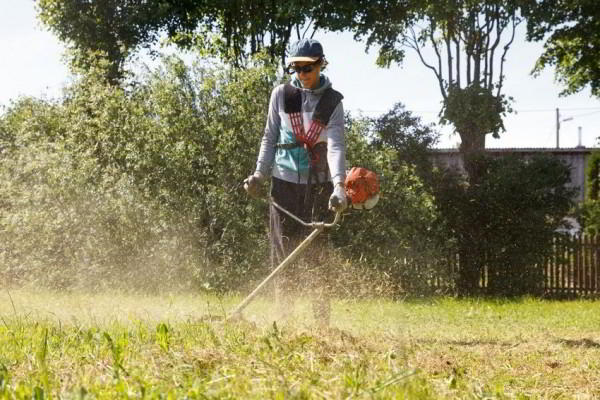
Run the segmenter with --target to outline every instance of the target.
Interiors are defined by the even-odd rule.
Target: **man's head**
[[[297,73],[297,77],[305,88],[314,89],[318,88],[320,81],[320,72],[324,65],[324,58],[323,49],[320,43],[313,39],[303,39],[291,45],[289,61],[290,66],[288,71]]]

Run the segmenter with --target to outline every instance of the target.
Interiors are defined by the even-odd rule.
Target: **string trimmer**
[[[280,273],[299,256],[302,251],[324,230],[338,224],[340,218],[341,212],[336,212],[334,219],[331,223],[319,222],[306,222],[301,219],[279,205],[275,201],[271,201],[272,205],[302,225],[314,229],[307,238],[302,241],[264,280],[230,313],[226,320],[230,320],[238,317],[241,313],[250,303],[254,299],[264,286]]]
[[[271,200],[272,205],[302,225],[314,229],[310,235],[302,242],[250,293],[229,315],[225,320],[230,320],[237,317],[248,305],[256,296],[262,288],[297,258],[302,251],[325,229],[336,225],[339,222],[341,211],[336,212],[334,220],[330,223],[320,222],[313,222],[307,223],[279,205],[275,201]],[[375,173],[364,168],[354,167],[348,172],[345,182],[345,186],[346,194],[353,208],[358,209],[371,209],[376,205],[379,199],[379,179]],[[248,184],[244,187],[248,192]]]

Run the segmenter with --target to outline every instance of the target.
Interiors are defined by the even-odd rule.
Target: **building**
[[[486,154],[493,156],[519,155],[526,158],[541,154],[554,156],[569,165],[571,169],[571,181],[569,186],[577,188],[576,202],[582,202],[585,198],[585,183],[586,177],[585,173],[586,169],[587,161],[592,152],[600,149],[595,148],[577,147],[575,148],[490,148],[486,149]],[[442,168],[446,168],[464,171],[463,161],[458,149],[433,149],[433,161],[436,166]]]

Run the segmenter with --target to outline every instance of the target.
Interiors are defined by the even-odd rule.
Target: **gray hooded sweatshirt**
[[[267,121],[259,152],[256,169],[266,176],[272,176],[292,183],[307,183],[308,175],[306,150],[300,147],[293,149],[275,148],[276,143],[295,143],[294,136],[289,116],[284,111],[284,84],[276,87],[271,94]],[[327,179],[332,181],[334,185],[344,182],[346,176],[345,159],[344,120],[343,105],[341,101],[334,110],[327,125],[316,142],[327,142],[327,159],[329,167],[329,175]],[[302,101],[302,112],[305,131],[309,130],[312,119],[312,115],[325,89],[331,87],[331,83],[326,76],[320,75],[320,87],[316,89],[306,89],[302,87],[300,81],[296,79],[292,82],[293,86],[301,89]]]

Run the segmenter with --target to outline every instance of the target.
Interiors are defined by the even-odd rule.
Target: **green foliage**
[[[162,350],[166,352],[169,350],[169,331],[168,327],[165,323],[161,323],[157,325],[156,330],[156,340]]]
[[[508,104],[509,100],[502,93],[504,79],[503,66],[509,49],[514,38],[515,28],[522,20],[518,13],[521,1],[400,1],[391,0],[374,2],[363,1],[331,7],[328,21],[330,29],[343,30],[349,28],[360,38],[366,37],[366,47],[379,46],[378,66],[388,67],[393,63],[403,63],[406,50],[414,51],[425,67],[433,72],[444,101],[443,109],[440,114],[442,123],[451,123],[460,135],[465,151],[481,151],[484,147],[484,136],[489,133],[498,136],[503,129],[502,117],[511,110]]]
[[[505,131],[504,125],[502,119],[507,113],[512,111],[509,105],[509,100],[503,95],[498,96],[494,95],[492,89],[479,86],[480,85],[471,85],[464,88],[460,88],[456,86],[452,86],[448,89],[447,100],[445,101],[441,119],[443,123],[452,123],[456,131],[462,133],[465,137],[470,133],[473,135],[485,135],[491,132],[493,137],[499,138],[499,133]]]
[[[598,63],[600,43],[600,39],[597,33],[600,29],[600,11],[596,0],[545,0],[541,1],[528,1],[523,13],[527,16],[528,37],[531,40],[545,40],[543,53],[537,61],[533,72],[538,75],[544,69],[550,66],[554,68],[556,78],[565,88],[561,94],[567,95],[579,92],[589,85],[594,96],[600,96],[600,67]]]
[[[84,71],[95,64],[95,58],[100,56],[108,60],[105,76],[111,83],[115,84],[123,78],[125,62],[138,47],[148,45],[157,39],[159,29],[165,22],[167,8],[163,2],[136,0],[107,0],[97,1],[63,0],[39,0],[37,4],[40,20],[71,48],[71,62],[77,71]]]
[[[590,155],[587,161],[586,166],[586,200],[600,200],[600,151],[593,151]]]
[[[596,335],[600,319],[600,302],[591,300],[553,301],[524,298],[511,301],[501,300],[439,298],[413,301],[333,301],[332,329],[317,328],[304,318],[311,308],[300,309],[296,320],[274,326],[271,317],[275,306],[266,297],[253,304],[252,320],[221,324],[206,322],[208,295],[174,295],[166,308],[165,296],[47,292],[36,289],[11,292],[18,311],[14,315],[4,289],[0,294],[0,377],[7,376],[3,387],[0,379],[0,399],[33,399],[36,391],[48,398],[96,398],[100,399],[145,398],[205,399],[326,398],[411,399],[485,398],[504,399],[594,397],[598,391],[597,382],[589,377],[599,367]],[[47,331],[47,364],[49,372],[49,391],[42,387],[32,352],[43,339]],[[160,351],[152,333],[157,324],[169,325],[169,351]],[[115,356],[106,335],[120,348],[117,360],[123,360],[128,373],[115,378]],[[228,310],[240,299],[228,296],[223,299]]]
[[[579,219],[582,224],[584,232],[593,235],[600,233],[600,152],[594,151],[590,155],[587,161],[586,168],[586,197],[583,204],[578,208]]]
[[[369,211],[352,210],[345,215],[342,229],[336,234],[336,243],[344,250],[344,254],[352,257],[354,262],[383,271],[395,289],[395,294],[407,293],[423,295],[437,289],[431,285],[435,277],[450,281],[444,260],[452,245],[440,236],[434,222],[438,217],[427,178],[431,178],[432,170],[427,154],[436,137],[430,128],[422,125],[419,119],[411,115],[401,104],[397,104],[393,109],[378,119],[354,119],[349,125],[346,135],[349,166],[362,166],[377,172],[381,180],[381,199],[375,208]]]
[[[34,279],[38,284],[59,287],[112,285],[154,288],[184,283],[217,287],[248,279],[248,274],[260,272],[265,247],[264,226],[259,216],[265,214],[265,205],[248,203],[239,181],[253,168],[256,149],[263,129],[268,96],[274,81],[274,69],[270,67],[250,67],[244,70],[202,66],[188,67],[176,59],[167,58],[162,68],[144,77],[126,90],[104,82],[101,71],[93,70],[68,90],[61,105],[25,99],[8,109],[0,120],[3,156],[0,166],[0,178],[4,183],[0,189],[2,250],[2,274],[9,283]]]
[[[275,2],[264,0],[240,0],[228,1],[211,0],[200,3],[196,2],[183,3],[170,0],[170,11],[177,19],[177,23],[168,25],[171,41],[183,47],[193,47],[203,52],[218,56],[222,59],[236,66],[241,66],[252,56],[260,52],[268,54],[271,62],[279,62],[285,66],[286,47],[294,36],[298,39],[306,35],[312,23],[312,11],[319,6],[319,2],[311,0],[300,2],[289,0],[282,0]]]
[[[394,150],[398,162],[408,166],[414,167],[417,174],[427,180],[430,179],[429,175],[432,169],[429,152],[437,142],[439,134],[433,130],[431,126],[427,126],[423,125],[419,117],[413,116],[402,104],[398,103],[391,108],[388,112],[373,121],[373,134],[372,143],[375,145],[375,149],[390,148]]]
[[[126,347],[128,340],[126,334],[122,334],[116,341],[111,337],[110,333],[105,331],[103,335],[107,342],[109,346],[110,351],[112,358],[112,362],[113,376],[117,381],[120,380],[121,375],[119,374],[122,372],[127,376],[129,374],[123,366],[125,354]]]
[[[103,75],[113,84],[121,82],[126,74],[125,63],[140,48],[150,49],[158,41],[160,32],[166,33],[168,40],[183,48],[192,48],[207,55],[215,56],[237,67],[242,67],[254,56],[262,52],[268,53],[271,61],[285,63],[286,47],[294,35],[299,39],[305,35],[313,22],[310,16],[319,3],[311,1],[298,2],[289,0],[275,2],[263,0],[238,0],[225,2],[218,0],[186,1],[165,0],[159,1],[131,0],[108,0],[85,2],[78,0],[40,0],[37,4],[41,21],[70,47],[69,58],[74,71],[84,73],[101,59],[106,61]]]
[[[482,156],[475,161],[486,174],[479,185],[468,185],[459,177],[445,176],[436,190],[436,205],[458,243],[461,267],[458,290],[463,294],[477,294],[484,267],[488,270],[487,293],[495,295],[521,295],[527,293],[534,293],[541,288],[541,272],[538,267],[551,249],[554,232],[561,225],[563,217],[567,215],[572,205],[573,190],[565,186],[569,180],[569,168],[554,158],[537,157],[527,160],[511,157],[494,158]]]

